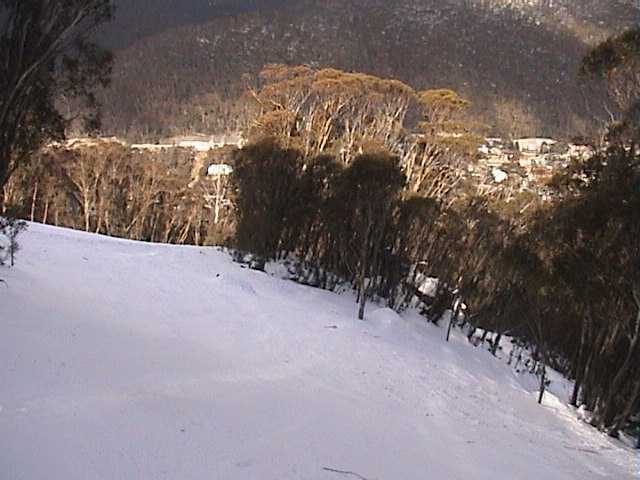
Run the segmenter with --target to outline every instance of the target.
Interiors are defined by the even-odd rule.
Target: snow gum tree
[[[238,152],[233,178],[237,186],[236,201],[238,216],[237,240],[239,248],[272,259],[279,251],[288,249],[284,242],[287,230],[293,228],[303,214],[297,211],[301,190],[302,160],[299,152],[292,149],[282,149],[274,140],[265,139]]]
[[[96,109],[95,89],[107,83],[111,62],[111,55],[91,41],[92,35],[99,26],[111,18],[113,8],[111,0],[0,0],[0,187],[4,187],[12,172],[23,161],[39,146],[48,140],[61,138],[70,119],[63,114],[58,107],[61,100],[81,100],[84,105],[84,120],[87,128],[95,127],[99,120]]]
[[[347,164],[355,158],[368,143],[376,142],[391,152],[398,151],[405,134],[404,123],[410,107],[415,98],[415,92],[411,87],[395,79],[386,79],[360,73],[349,73],[334,69],[317,70],[304,66],[270,65],[261,72],[262,88],[250,92],[260,106],[261,113],[252,124],[253,136],[272,136],[278,138],[285,146],[299,149],[307,159],[323,153],[333,154]]]
[[[421,91],[417,95],[417,102],[422,118],[417,131],[402,158],[402,164],[408,179],[407,190],[441,201],[446,201],[447,197],[461,181],[464,166],[474,158],[481,139],[473,130],[473,125],[465,116],[470,104],[454,91],[446,89]]]
[[[398,164],[398,159],[384,152],[362,154],[355,159],[339,178],[333,201],[336,214],[334,220],[343,223],[347,228],[340,249],[349,268],[355,275],[359,294],[359,305],[358,318],[364,319],[365,305],[371,291],[370,286],[376,281],[381,273],[381,258],[384,250],[388,247],[389,232],[393,226],[392,215],[399,202],[401,192],[405,182],[405,178]]]

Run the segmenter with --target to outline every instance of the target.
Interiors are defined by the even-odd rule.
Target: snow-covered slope
[[[239,267],[215,249],[183,248],[121,241],[33,224],[22,239],[24,249],[14,270],[0,270],[8,285],[0,284],[0,479],[14,480],[171,479],[269,480],[358,478],[332,470],[352,471],[369,480],[454,479],[634,479],[634,454],[582,424],[552,396],[543,408],[510,368],[459,338],[445,344],[442,329],[426,325],[413,315],[398,317],[389,310],[370,308],[366,322],[356,321],[353,299],[283,281]]]

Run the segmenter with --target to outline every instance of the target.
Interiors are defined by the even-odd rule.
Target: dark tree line
[[[363,319],[366,301],[385,277],[382,273],[383,265],[392,247],[389,243],[394,211],[399,205],[400,193],[405,181],[397,158],[383,152],[364,153],[358,156],[346,167],[328,155],[318,157],[306,163],[298,150],[281,148],[273,139],[266,139],[239,152],[234,178],[237,188],[238,223],[237,240],[239,247],[271,259],[294,252],[307,262],[352,281],[358,290],[360,299],[359,318]]]
[[[640,171],[637,129],[633,114],[636,102],[629,100],[619,122],[610,127],[607,144],[590,160],[578,161],[555,177],[547,187],[551,199],[546,200],[535,194],[520,193],[506,203],[500,195],[478,197],[465,181],[453,184],[453,194],[445,199],[432,196],[427,189],[412,194],[399,159],[387,151],[365,149],[348,164],[330,153],[310,158],[301,150],[284,146],[276,139],[265,139],[239,152],[234,180],[238,201],[238,246],[272,259],[291,252],[309,264],[340,276],[357,290],[360,302],[359,315],[362,319],[366,300],[374,296],[399,309],[412,304],[412,299],[420,298],[419,283],[421,273],[439,279],[437,298],[425,301],[425,314],[436,322],[444,310],[452,308],[457,319],[461,303],[466,305],[465,321],[472,329],[481,328],[494,332],[490,350],[497,354],[502,336],[509,335],[531,349],[540,379],[540,402],[544,394],[547,365],[576,380],[571,402],[590,411],[590,423],[613,436],[633,425],[640,402],[640,318]],[[291,145],[288,129],[286,144]]]
[[[576,381],[570,403],[587,408],[592,424],[613,436],[634,425],[640,412],[640,280],[640,165],[638,108],[640,96],[639,83],[640,37],[636,29],[609,40],[591,52],[583,61],[583,74],[605,77],[620,114],[608,128],[606,142],[592,159],[574,163],[567,171],[557,174],[549,186],[555,193],[555,200],[538,206],[527,218],[504,211],[500,223],[510,225],[509,230],[497,236],[490,262],[476,274],[471,290],[462,289],[474,315],[478,316],[472,321],[502,333],[506,327],[531,344],[535,355],[545,364],[555,367]]]

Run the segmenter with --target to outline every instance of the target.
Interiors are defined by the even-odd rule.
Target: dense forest
[[[203,23],[221,17],[240,14],[257,10],[266,10],[283,5],[288,0],[135,0],[118,0],[114,2],[115,6],[114,20],[101,28],[100,39],[107,46],[111,48],[124,48],[145,37],[163,32],[168,29],[193,24]]]

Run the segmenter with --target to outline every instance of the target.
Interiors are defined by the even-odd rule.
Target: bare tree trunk
[[[36,180],[32,197],[30,216],[31,223],[35,221],[35,212],[38,195],[39,186],[39,182],[37,181]]]
[[[45,204],[42,221],[43,224],[47,224],[49,207],[49,201],[48,199],[45,203]]]
[[[492,344],[491,351],[492,355],[495,356],[496,356],[497,350],[500,344],[502,333],[498,333],[494,339]]]
[[[639,400],[640,390],[640,380],[636,380],[634,385],[633,392],[621,412],[616,419],[614,424],[609,434],[612,437],[616,438],[619,436],[619,432],[625,425],[630,416],[632,415],[635,407],[636,407]],[[639,437],[638,449],[640,447],[640,435]]]
[[[367,294],[366,278],[362,278],[361,281],[361,292],[360,296],[358,317],[360,320],[364,320],[365,307]]]
[[[221,175],[217,175],[216,186],[215,204],[214,213],[214,223],[216,226],[219,222],[220,213],[220,209],[222,201],[221,179]]]
[[[458,297],[455,302],[454,310],[450,319],[447,331],[446,337],[446,341],[449,342],[450,336],[450,335],[454,322],[457,322],[457,319],[459,312],[461,300]]]
[[[584,319],[582,323],[582,329],[580,342],[577,355],[576,363],[575,382],[570,401],[571,406],[577,407],[578,405],[579,394],[584,376],[584,369],[582,365],[584,359],[584,355],[586,339],[587,319]]]
[[[83,206],[84,212],[85,231],[88,232],[90,231],[90,215],[91,215],[89,199],[88,195],[89,195],[87,191],[85,191],[84,194]]]
[[[367,286],[366,282],[367,270],[367,264],[366,243],[362,247],[361,267],[359,277],[359,308],[358,317],[360,320],[364,320],[365,307],[367,296]]]
[[[368,256],[369,252],[368,245],[372,227],[370,221],[367,226],[365,235],[362,241],[360,256],[359,289],[360,287],[359,300],[359,308],[358,317],[360,320],[364,320],[365,307],[367,296],[367,287],[366,280],[368,269]]]
[[[624,361],[622,365],[618,370],[609,388],[602,405],[604,410],[599,422],[599,428],[602,430],[606,428],[611,420],[614,416],[614,397],[622,386],[626,375],[628,371],[633,365],[633,358],[640,339],[640,293],[634,290],[634,295],[639,307],[636,317],[634,331],[630,339],[630,344]]]
[[[571,405],[577,408],[578,404],[579,395],[581,387],[581,379],[577,378],[576,377],[570,401],[570,405]]]
[[[543,359],[542,366],[542,370],[541,374],[539,392],[538,403],[542,405],[543,397],[545,392],[546,384],[546,365]]]

